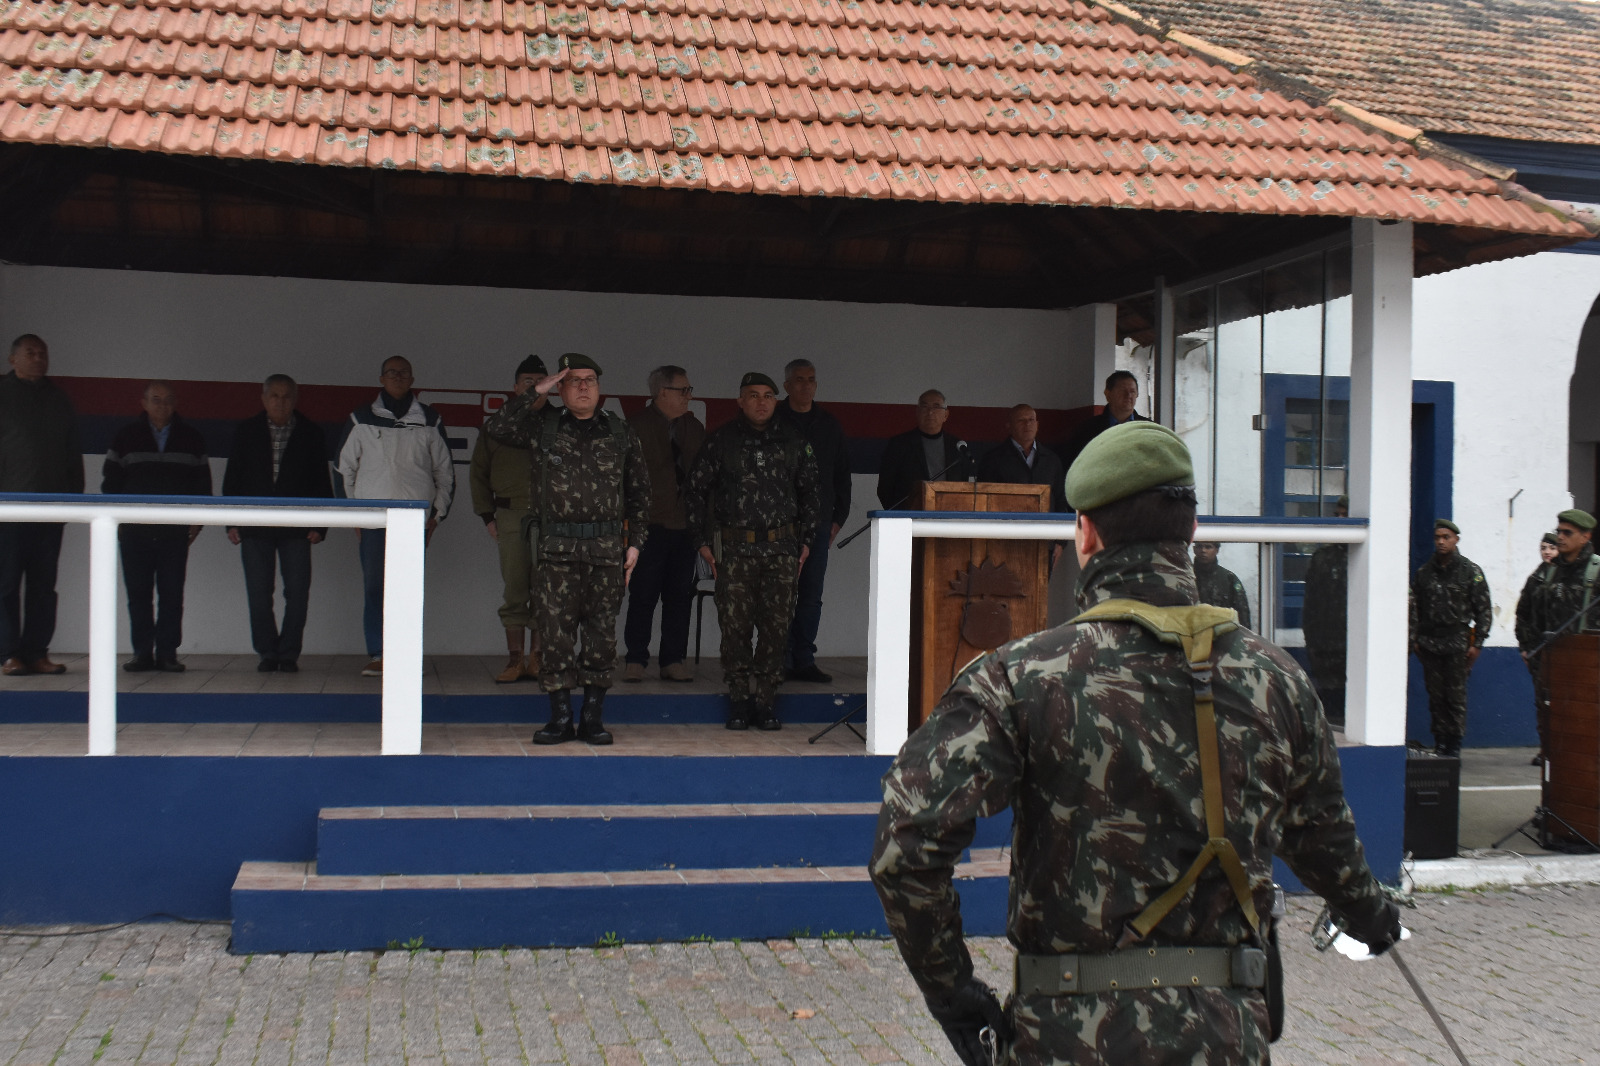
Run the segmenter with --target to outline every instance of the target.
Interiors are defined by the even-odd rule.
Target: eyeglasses
[[[674,386],[662,386],[661,391],[671,391],[681,393],[686,398],[692,397],[695,389],[691,386],[684,386],[680,387]]]
[[[598,388],[598,380],[594,377],[569,377],[564,380],[564,383],[576,388]]]
[[[933,404],[923,403],[918,405],[919,410],[930,411],[941,411],[949,409],[943,404]]]
[[[410,370],[394,369],[388,369],[381,372],[381,376],[387,378],[391,377],[396,378],[411,378],[413,375]]]

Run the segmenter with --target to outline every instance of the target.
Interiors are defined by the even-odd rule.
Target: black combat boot
[[[551,711],[550,723],[533,735],[533,743],[537,745],[553,745],[572,740],[576,735],[574,731],[570,688],[549,692]]]
[[[589,744],[600,746],[613,744],[613,736],[603,728],[602,719],[606,688],[599,686],[585,686],[580,721],[577,732],[578,738]]]
[[[776,731],[782,729],[782,724],[778,717],[774,706],[753,701],[753,723],[757,729],[764,731]]]
[[[731,700],[726,725],[726,729],[740,731],[747,730],[749,726],[750,703],[748,699]]]

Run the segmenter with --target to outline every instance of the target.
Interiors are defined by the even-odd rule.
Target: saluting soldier
[[[550,698],[551,721],[533,736],[534,744],[558,744],[576,737],[594,745],[612,744],[612,735],[603,728],[603,707],[616,659],[616,621],[628,579],[646,537],[650,491],[640,439],[624,419],[601,410],[600,366],[587,355],[571,352],[560,357],[557,374],[540,379],[532,388],[511,400],[485,424],[485,432],[499,443],[530,449],[530,509],[523,533],[529,538],[533,567],[533,603],[541,650],[539,682]],[[571,693],[579,685],[585,693],[579,723],[574,731]],[[558,386],[564,409],[547,406],[547,395]]]
[[[1344,794],[1335,743],[1309,680],[1287,653],[1235,623],[1227,610],[1199,605],[1188,550],[1196,513],[1192,459],[1179,437],[1155,422],[1113,426],[1087,445],[1067,477],[1066,491],[1077,506],[1078,617],[1065,624],[1004,645],[967,665],[884,777],[884,801],[870,870],[901,952],[929,1007],[965,1063],[978,1066],[984,1027],[1014,1039],[1006,1062],[1264,1063],[1271,1024],[1265,993],[1274,853],[1309,887],[1325,897],[1350,934],[1381,953],[1400,937],[1398,913],[1368,868]],[[1014,820],[1008,936],[1018,951],[1015,992],[1007,1012],[973,973],[951,875],[980,818],[1009,808]]]
[[[1546,637],[1600,597],[1600,561],[1591,542],[1597,519],[1582,509],[1568,509],[1557,515],[1557,556],[1553,561],[1542,564],[1528,579],[1516,608],[1516,640],[1534,678],[1538,729],[1542,758],[1551,751],[1548,733],[1549,698],[1548,685],[1542,668],[1544,655],[1532,652]],[[1600,630],[1600,607],[1566,630],[1570,633]]]
[[[795,608],[798,574],[809,553],[820,519],[819,473],[812,449],[797,429],[774,417],[778,400],[776,384],[765,374],[751,371],[742,378],[738,395],[739,417],[707,435],[684,493],[689,526],[702,557],[712,566],[721,638],[721,661],[730,701],[726,728],[742,731],[752,723],[764,731],[782,728],[776,709],[776,689],[782,678],[783,654]],[[721,561],[714,558],[713,541],[721,536]]]
[[[1436,754],[1459,758],[1467,715],[1467,678],[1491,629],[1492,609],[1489,588],[1480,567],[1458,551],[1460,532],[1457,524],[1442,518],[1435,520],[1435,555],[1416,572],[1411,583],[1410,643],[1423,668]]]
[[[1235,610],[1241,627],[1251,628],[1251,616],[1249,602],[1242,582],[1232,571],[1219,565],[1218,560],[1220,544],[1216,542],[1196,542],[1193,546],[1193,567],[1198,593],[1199,602]]]
[[[533,625],[531,598],[531,558],[529,542],[521,533],[530,508],[531,457],[528,448],[503,444],[484,432],[478,438],[470,464],[470,484],[474,511],[481,519],[489,536],[495,540],[503,582],[503,601],[497,613],[505,630],[509,657],[505,668],[495,678],[496,683],[509,683],[538,677],[538,637]],[[521,396],[549,373],[538,355],[530,355],[517,366],[514,381],[514,396]],[[531,649],[525,650],[528,633],[533,632]]]

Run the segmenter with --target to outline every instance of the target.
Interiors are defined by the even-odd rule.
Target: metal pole
[[[116,754],[117,715],[116,662],[117,643],[116,588],[118,569],[118,520],[109,514],[101,514],[90,521],[90,566],[88,742],[88,755],[107,756]]]
[[[381,754],[387,755],[417,755],[421,753],[422,724],[421,678],[422,674],[425,527],[427,511],[396,508],[387,510],[384,580],[384,613]]]

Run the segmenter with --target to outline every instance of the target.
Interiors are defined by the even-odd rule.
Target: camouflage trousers
[[[1467,711],[1467,685],[1468,669],[1466,652],[1452,653],[1436,653],[1419,649],[1416,653],[1421,664],[1428,698],[1432,733],[1436,743],[1450,741],[1459,743],[1464,735]]]
[[[531,592],[531,543],[521,532],[528,511],[500,508],[494,513],[498,536],[496,541],[503,584],[503,602],[498,612],[503,628],[525,628],[532,625]]]
[[[1014,998],[1012,1016],[1017,1033],[1008,1061],[1014,1064],[1069,1063],[1102,1066],[1165,1066],[1203,1062],[1207,1066],[1250,1066],[1268,1062],[1270,1042],[1266,1001],[1259,991],[1207,988],[1114,992],[1095,995],[1021,996]]]
[[[734,702],[753,697],[761,707],[774,708],[777,688],[782,679],[783,657],[795,608],[797,583],[797,557],[785,554],[755,556],[727,554],[718,564],[715,594],[721,637],[721,662],[730,697]]]
[[[625,574],[623,565],[598,565],[582,561],[542,559],[533,576],[534,612],[542,651],[538,681],[545,692],[588,686],[610,687],[616,658],[616,622],[625,590]],[[581,635],[582,650],[577,649]]]

